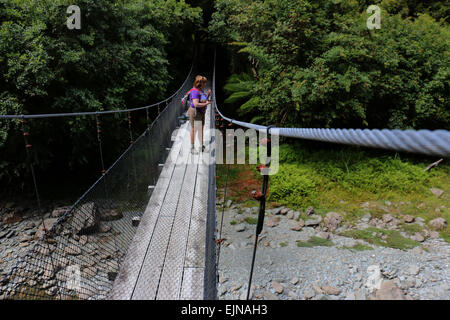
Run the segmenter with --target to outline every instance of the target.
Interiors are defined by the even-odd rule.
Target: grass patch
[[[247,223],[250,224],[257,224],[258,220],[258,218],[252,217],[247,217],[243,220]]]
[[[298,247],[305,247],[324,246],[332,246],[335,244],[330,240],[325,239],[318,237],[314,236],[309,239],[310,240],[305,241],[297,240],[296,242]]]
[[[288,243],[286,242],[281,242],[280,245],[280,247],[284,247],[288,246]]]
[[[269,192],[267,208],[276,207],[283,205],[302,213],[303,219],[306,208],[312,205],[316,213],[323,215],[331,211],[343,213],[344,223],[354,224],[368,212],[374,217],[380,217],[386,213],[398,216],[407,214],[424,218],[426,224],[434,218],[441,217],[450,222],[450,209],[448,205],[450,198],[450,167],[446,162],[427,172],[422,171],[434,160],[427,157],[377,150],[304,141],[290,141],[279,146],[279,172],[270,177]],[[229,165],[229,175],[227,197],[245,207],[258,206],[258,202],[251,198],[251,189],[259,190],[261,186],[261,176],[256,170],[254,165]],[[217,165],[217,175],[218,197],[223,196],[227,165]],[[429,191],[432,186],[444,190],[444,194],[438,198]],[[450,229],[441,232],[441,237],[448,242],[450,238]],[[403,227],[405,232],[416,232],[416,225]],[[360,206],[365,202],[371,203],[367,209]],[[391,205],[385,204],[386,199],[390,201]]]
[[[406,233],[412,235],[423,230],[425,228],[421,226],[420,225],[411,223],[412,224],[403,224],[399,227]]]
[[[237,223],[237,221],[233,220],[231,221],[230,222],[231,225],[236,225]]]
[[[420,245],[420,243],[404,237],[401,235],[399,231],[393,230],[385,230],[373,227],[368,228],[363,230],[354,230],[346,231],[340,234],[342,235],[356,239],[360,239],[372,244],[380,246],[389,247],[403,250],[410,249]],[[385,241],[380,237],[386,236]]]
[[[370,246],[369,246],[362,244],[358,243],[350,247],[348,246],[339,247],[339,249],[346,249],[354,252],[359,251],[372,250],[374,249]]]

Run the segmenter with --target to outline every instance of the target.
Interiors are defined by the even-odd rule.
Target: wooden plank
[[[193,155],[189,160],[191,163],[187,165],[186,172],[181,190],[182,192],[178,204],[173,228],[165,261],[157,297],[157,299],[179,299],[183,270],[188,235],[194,194],[198,163],[198,155]]]
[[[147,254],[136,284],[132,297],[133,300],[151,300],[155,299],[165,255],[166,253],[174,217],[159,217],[153,236],[151,240]]]
[[[182,300],[203,300],[203,288],[204,268],[184,268],[183,280],[180,298]]]

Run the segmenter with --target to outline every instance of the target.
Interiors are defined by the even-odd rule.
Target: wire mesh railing
[[[180,89],[167,101],[167,105],[144,133],[136,139],[111,167],[90,187],[78,201],[60,217],[46,219],[38,228],[35,237],[40,237],[22,257],[17,256],[10,270],[0,281],[0,299],[52,299],[97,300],[106,299],[117,275],[123,258],[136,231],[136,222],[144,212],[152,190],[151,186],[156,184],[161,168],[160,163],[164,163],[168,154],[167,150],[171,145],[171,134],[179,124],[179,117],[182,112],[179,102],[191,85],[194,74],[191,69],[190,74]]]

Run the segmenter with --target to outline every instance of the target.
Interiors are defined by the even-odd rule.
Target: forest
[[[216,47],[220,61],[218,87],[219,103],[227,115],[254,123],[296,127],[355,128],[450,129],[449,82],[450,78],[449,29],[450,1],[388,0],[232,0],[179,1],[175,0],[78,0],[77,4],[82,10],[81,29],[72,31],[66,27],[67,9],[73,2],[68,0],[0,0],[0,114],[26,114],[113,110],[145,106],[169,96],[183,81],[190,67],[195,48]],[[95,119],[84,117],[30,120],[31,138],[39,172],[44,179],[60,178],[60,173],[73,176],[99,175]],[[3,191],[29,191],[29,170],[27,166],[20,121],[0,119],[0,179]],[[106,161],[109,166],[126,147],[127,119],[115,116],[104,118]],[[369,30],[366,25],[368,6],[373,4],[381,6],[381,29]],[[134,129],[139,135],[146,124],[138,122]],[[213,57],[201,57],[209,63]]]

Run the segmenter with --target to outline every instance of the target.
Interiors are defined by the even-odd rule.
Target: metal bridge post
[[[265,215],[265,207],[266,203],[267,193],[269,178],[269,173],[271,157],[271,144],[269,136],[270,134],[270,129],[274,126],[268,126],[266,130],[267,134],[266,143],[267,141],[267,154],[266,163],[258,166],[258,170],[263,174],[263,179],[262,188],[261,192],[254,192],[253,197],[260,202],[258,218],[255,235],[255,239],[253,251],[252,260],[249,279],[247,291],[247,300],[249,300],[255,259],[258,241],[259,236],[263,228],[264,219]]]

